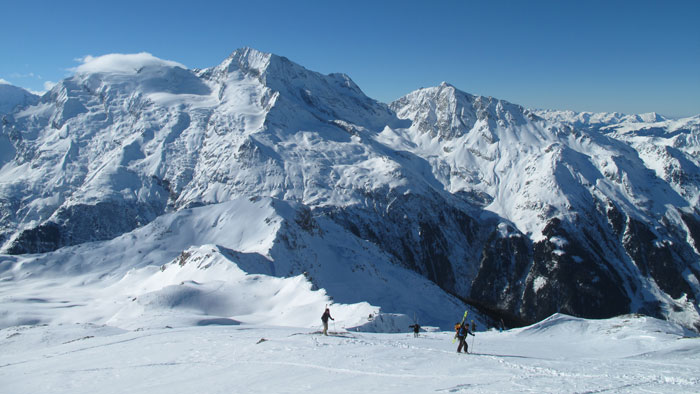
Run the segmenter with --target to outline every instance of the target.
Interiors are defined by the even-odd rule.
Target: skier
[[[466,337],[468,334],[474,336],[474,335],[469,329],[469,324],[465,322],[461,323],[457,323],[455,326],[456,332],[455,337],[459,340],[459,344],[457,350],[460,354],[463,347],[466,353],[468,353],[468,345],[466,342]]]
[[[323,323],[323,335],[327,336],[328,334],[328,319],[334,320],[335,319],[331,317],[330,313],[329,308],[326,308],[321,318],[321,319]]]
[[[421,326],[417,323],[413,324],[415,325],[410,325],[409,328],[413,328],[414,336],[414,337],[418,337],[419,335],[420,328]]]

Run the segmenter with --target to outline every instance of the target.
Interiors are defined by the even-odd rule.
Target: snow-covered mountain
[[[386,106],[368,97],[344,74],[319,75],[279,56],[244,47],[215,67],[196,71],[146,54],[110,55],[88,59],[71,78],[61,81],[36,104],[20,106],[3,116],[0,140],[9,141],[0,153],[0,240],[4,254],[0,263],[8,291],[25,277],[75,276],[103,287],[115,286],[133,269],[133,283],[153,299],[198,297],[197,285],[175,297],[165,285],[158,289],[137,283],[170,283],[152,267],[166,267],[163,274],[179,269],[171,262],[201,253],[205,268],[236,265],[250,274],[290,277],[302,275],[339,302],[349,305],[371,304],[356,311],[422,313],[432,324],[447,326],[462,307],[457,297],[514,323],[533,322],[559,311],[585,317],[604,317],[638,311],[700,329],[700,270],[699,151],[700,117],[672,120],[661,117],[583,114],[531,111],[498,99],[469,95],[447,84],[414,92]],[[216,316],[240,315],[240,309],[221,307]],[[95,320],[117,319],[116,310]],[[212,268],[208,281],[225,274]],[[237,273],[225,283],[243,283]],[[119,316],[137,316],[140,306]],[[132,251],[149,249],[143,259]],[[173,276],[185,284],[188,273]],[[203,217],[195,223],[178,217]],[[157,301],[168,308],[183,305]],[[353,325],[368,323],[353,316]]]
[[[697,324],[699,226],[698,213],[700,190],[699,149],[700,117],[675,120],[639,117],[612,117],[622,123],[611,123],[604,127],[581,127],[581,118],[604,122],[607,116],[584,117],[539,113],[496,99],[468,95],[447,84],[438,87],[419,90],[391,104],[399,116],[414,121],[411,127],[389,133],[385,138],[431,161],[434,174],[447,190],[456,195],[479,196],[484,210],[497,214],[501,221],[482,250],[480,266],[469,293],[473,301],[516,312],[519,316],[544,317],[543,311],[565,310],[592,317],[603,317],[629,309]]]

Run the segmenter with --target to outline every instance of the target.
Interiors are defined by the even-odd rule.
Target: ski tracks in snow
[[[7,335],[11,353],[1,354],[0,384],[10,392],[40,392],[69,393],[116,392],[183,393],[205,387],[207,393],[236,391],[257,392],[321,392],[332,386],[336,392],[430,392],[445,393],[476,392],[556,392],[579,393],[631,392],[697,392],[700,382],[697,365],[683,353],[672,352],[662,358],[649,356],[642,358],[619,357],[613,353],[590,358],[569,354],[564,350],[545,352],[540,341],[495,334],[479,334],[481,354],[457,354],[451,333],[429,333],[415,339],[411,334],[381,334],[345,332],[329,336],[282,327],[208,326],[127,332],[102,337],[98,332],[67,327],[44,327],[33,339],[19,335]],[[695,343],[688,342],[683,349],[689,352],[699,349]],[[41,340],[41,347],[33,342],[46,336],[51,337],[51,344]],[[567,337],[553,340],[552,346],[569,341]],[[126,381],[138,386],[127,390]]]

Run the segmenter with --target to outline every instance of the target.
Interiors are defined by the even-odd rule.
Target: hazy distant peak
[[[12,112],[15,108],[34,104],[39,101],[39,96],[32,93],[22,88],[6,83],[0,83],[0,115]]]

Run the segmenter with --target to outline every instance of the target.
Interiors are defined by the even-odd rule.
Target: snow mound
[[[518,336],[547,336],[596,337],[605,336],[620,339],[637,338],[641,336],[658,335],[668,337],[683,337],[696,336],[698,335],[675,323],[637,314],[625,315],[601,320],[579,318],[560,313],[556,313],[548,318],[530,326],[516,330]]]
[[[171,326],[203,325],[220,324],[228,325],[241,323],[250,324],[315,328],[320,324],[320,317],[326,305],[332,304],[324,289],[312,290],[313,285],[304,275],[282,278],[258,274],[249,274],[240,269],[236,263],[233,254],[214,245],[204,245],[184,250],[179,257],[157,269],[146,267],[130,272],[112,288],[132,300],[109,320],[108,324],[123,327],[150,320]],[[377,313],[378,308],[365,303],[353,305],[334,304],[332,308],[337,324],[354,326],[366,322],[369,315]]]

